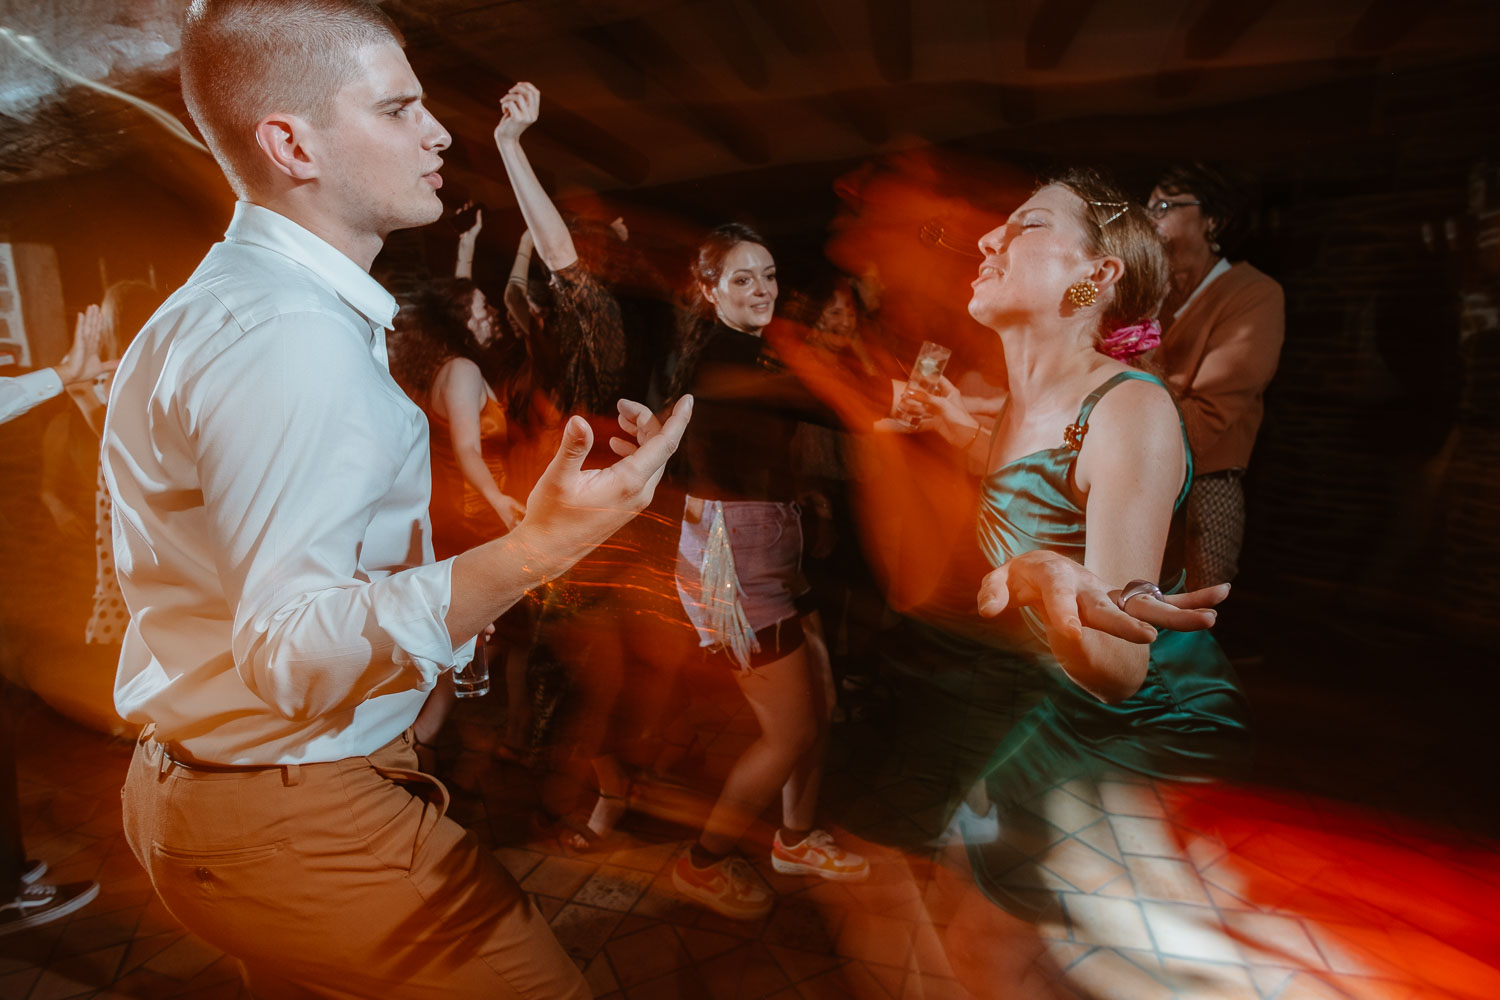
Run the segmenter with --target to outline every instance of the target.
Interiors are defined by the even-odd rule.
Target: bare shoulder
[[[1118,384],[1100,398],[1089,420],[1092,429],[1093,424],[1133,426],[1138,430],[1167,423],[1174,428],[1178,425],[1178,413],[1175,401],[1166,386],[1154,379],[1133,378]]]
[[[434,377],[434,388],[453,386],[469,386],[475,383],[483,383],[483,377],[480,369],[476,362],[466,357],[456,356],[445,361]]]
[[[1166,388],[1155,380],[1133,379],[1117,385],[1100,399],[1089,418],[1086,442],[1080,457],[1079,480],[1081,487],[1090,479],[1091,470],[1123,463],[1130,465],[1149,465],[1160,463],[1163,467],[1175,469],[1183,463],[1184,449],[1179,413],[1174,399]]]

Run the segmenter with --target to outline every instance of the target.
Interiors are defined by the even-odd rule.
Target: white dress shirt
[[[51,367],[13,377],[0,378],[0,423],[4,423],[28,411],[37,405],[61,393],[63,385],[57,372]]]
[[[241,765],[328,761],[370,754],[409,727],[441,672],[468,658],[473,641],[454,645],[443,622],[450,603],[451,561],[434,563],[429,518],[430,470],[426,419],[389,376],[384,336],[397,310],[394,298],[353,261],[299,225],[265,208],[240,202],[223,241],[212,248],[188,282],[170,297],[129,347],[114,380],[103,439],[103,470],[113,499],[116,566],[130,615],[115,685],[115,706],[130,722],[155,722],[158,738],[201,762]]]

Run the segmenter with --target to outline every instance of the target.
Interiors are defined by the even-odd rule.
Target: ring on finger
[[[1129,582],[1121,590],[1119,600],[1119,606],[1123,609],[1129,600],[1133,598],[1148,595],[1158,601],[1163,600],[1163,593],[1155,582],[1143,579],[1137,579]]]

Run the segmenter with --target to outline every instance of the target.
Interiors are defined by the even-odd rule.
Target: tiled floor
[[[702,802],[688,787],[662,783],[637,786],[640,805],[605,851],[571,858],[531,820],[534,799],[527,772],[448,742],[440,768],[454,790],[453,814],[475,831],[532,896],[598,996],[631,1000],[710,998],[859,998],[863,1000],[946,1000],[970,996],[956,981],[943,944],[954,903],[935,876],[943,852],[880,845],[919,843],[943,821],[943,792],[892,752],[877,725],[838,727],[825,800],[827,811],[860,835],[877,865],[869,883],[841,885],[775,875],[763,861],[756,866],[779,895],[769,918],[748,924],[724,919],[679,900],[671,889],[667,866],[689,837],[688,821]],[[1227,838],[1176,821],[1194,803],[1189,793],[1136,778],[1058,786],[1031,803],[1029,817],[1004,831],[1013,864],[1002,879],[1045,911],[1036,926],[1057,986],[1078,996],[1127,999],[1174,996],[1284,1000],[1331,997],[1389,998],[1494,996],[1495,969],[1454,948],[1448,969],[1465,960],[1478,966],[1446,982],[1417,981],[1399,958],[1410,950],[1448,947],[1440,930],[1414,925],[1377,901],[1336,921],[1303,905],[1329,859],[1304,851],[1255,850],[1252,837],[1273,835],[1241,822]],[[66,922],[0,940],[0,998],[242,996],[232,961],[179,928],[154,897],[120,833],[118,790],[131,745],[80,729],[32,700],[20,729],[22,792],[29,852],[50,862],[53,880],[99,879],[101,898]],[[700,777],[722,770],[749,728],[745,713],[702,704],[693,711],[706,752],[696,763]],[[469,709],[456,728],[471,744],[489,723]],[[1284,858],[1276,872],[1257,870],[1251,858]]]

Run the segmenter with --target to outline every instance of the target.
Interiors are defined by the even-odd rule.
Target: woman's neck
[[[1094,349],[1092,335],[1085,330],[1075,330],[1070,333],[1016,327],[999,331],[1005,358],[1010,405],[1016,416],[1023,416],[1029,410],[1043,410],[1056,401],[1058,389],[1072,381],[1109,364],[1109,359]]]
[[[745,328],[734,324],[725,319],[720,313],[715,312],[715,321],[720,325],[727,328],[753,337],[760,338],[763,332],[763,328]]]

